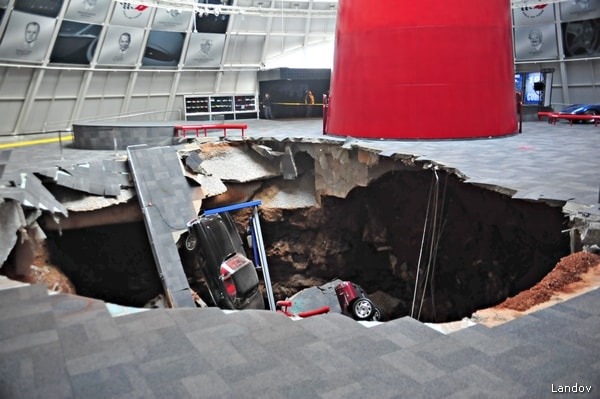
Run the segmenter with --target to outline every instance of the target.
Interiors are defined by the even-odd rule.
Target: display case
[[[232,111],[233,109],[232,105],[233,101],[231,96],[217,96],[210,98],[210,109],[211,113],[227,113]]]
[[[209,97],[185,97],[185,110],[186,114],[203,113],[209,113]]]
[[[235,112],[238,119],[242,119],[242,116],[249,118],[256,117],[258,110],[257,103],[255,95],[241,95],[234,97],[235,105]]]
[[[255,94],[247,94],[245,95],[237,95],[233,96],[229,95],[201,96],[185,96],[184,100],[185,104],[185,120],[222,120],[245,119],[258,119],[258,114],[257,99]]]

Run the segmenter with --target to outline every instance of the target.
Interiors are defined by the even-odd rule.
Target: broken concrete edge
[[[319,199],[324,195],[330,195],[345,198],[350,190],[357,186],[365,186],[387,172],[398,170],[411,170],[432,169],[455,175],[464,182],[514,198],[546,202],[552,206],[564,206],[565,214],[571,218],[575,227],[587,241],[597,241],[594,232],[598,229],[593,226],[587,227],[585,218],[579,217],[586,214],[586,209],[573,209],[574,204],[547,200],[533,194],[530,199],[527,194],[518,193],[514,188],[479,181],[475,178],[470,178],[458,170],[416,155],[391,153],[383,155],[383,151],[377,148],[365,147],[358,140],[325,139],[303,140],[272,138],[236,138],[221,140],[210,139],[197,139],[181,147],[175,148],[182,162],[191,154],[197,154],[205,144],[213,144],[226,145],[231,143],[248,145],[256,153],[263,155],[267,160],[280,159],[287,153],[291,158],[299,152],[307,152],[315,161],[315,190],[316,204],[320,203]],[[186,176],[200,187],[200,194],[194,194],[195,201],[218,196],[228,191],[226,184],[217,176],[207,176],[202,173],[195,173],[184,166]],[[67,210],[92,210],[104,208],[113,208],[116,200],[109,196],[89,195],[78,200],[66,202]],[[289,179],[298,175],[295,164],[279,162],[280,173]],[[49,220],[56,219],[56,227],[67,218],[53,217]],[[134,189],[124,187],[123,190],[133,195]],[[97,198],[107,198],[106,203],[98,202]],[[248,183],[241,178],[238,183],[243,184]],[[42,206],[41,210],[48,210],[48,206]],[[320,144],[319,149],[315,148],[314,143]],[[397,165],[398,159],[403,167]],[[127,161],[126,157],[118,162]],[[273,148],[279,146],[282,151]],[[585,242],[590,246],[594,242]],[[201,206],[196,202],[195,208]]]

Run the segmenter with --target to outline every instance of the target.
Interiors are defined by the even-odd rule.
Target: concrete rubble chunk
[[[269,184],[265,184],[260,192],[256,193],[255,198],[262,200],[264,208],[293,209],[314,207],[319,205],[316,198],[313,176],[306,174],[293,181],[280,181]]]
[[[211,151],[204,159],[202,163],[203,168],[208,173],[217,177],[224,181],[240,183],[271,178],[281,175],[280,167],[278,162],[271,161],[261,156],[257,153],[244,146],[236,146],[226,145],[218,147],[218,151]]]
[[[196,173],[202,174],[205,175],[210,176],[210,174],[203,169],[202,165],[201,165],[203,161],[198,153],[194,152],[191,152],[185,159],[185,165],[191,170]]]
[[[274,150],[266,145],[252,144],[251,147],[252,149],[262,156],[268,159],[273,159],[281,156],[285,154],[284,153],[277,151]]]
[[[294,156],[290,147],[291,146],[286,146],[285,152],[281,158],[281,168],[284,180],[295,180],[298,176],[298,171],[295,163]]]
[[[18,237],[17,232],[20,228],[24,227],[25,221],[25,217],[22,209],[20,205],[17,201],[9,200],[0,200],[0,219],[2,222],[0,225],[0,236],[3,238],[0,241],[0,265],[4,264],[14,246],[15,246]]]

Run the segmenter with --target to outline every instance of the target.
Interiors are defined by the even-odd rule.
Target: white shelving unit
[[[225,95],[203,96],[184,96],[185,106],[185,120],[194,121],[228,120],[249,119],[258,119],[259,115],[259,110],[257,98],[256,94],[244,94],[240,95]]]

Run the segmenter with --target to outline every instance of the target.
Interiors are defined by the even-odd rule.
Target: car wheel
[[[364,298],[359,298],[352,303],[352,312],[354,316],[357,320],[367,320],[373,317],[373,315],[375,312],[375,307],[371,300]]]
[[[189,233],[185,240],[185,246],[186,250],[190,251],[194,251],[198,243],[198,240],[195,234]]]
[[[594,116],[597,115],[597,112],[593,110],[588,110],[584,112],[584,115],[590,115]],[[594,123],[594,121],[592,120],[588,121],[581,121],[584,123]]]
[[[382,321],[382,314],[380,309],[376,307],[375,306],[375,311],[373,317],[373,321]]]

